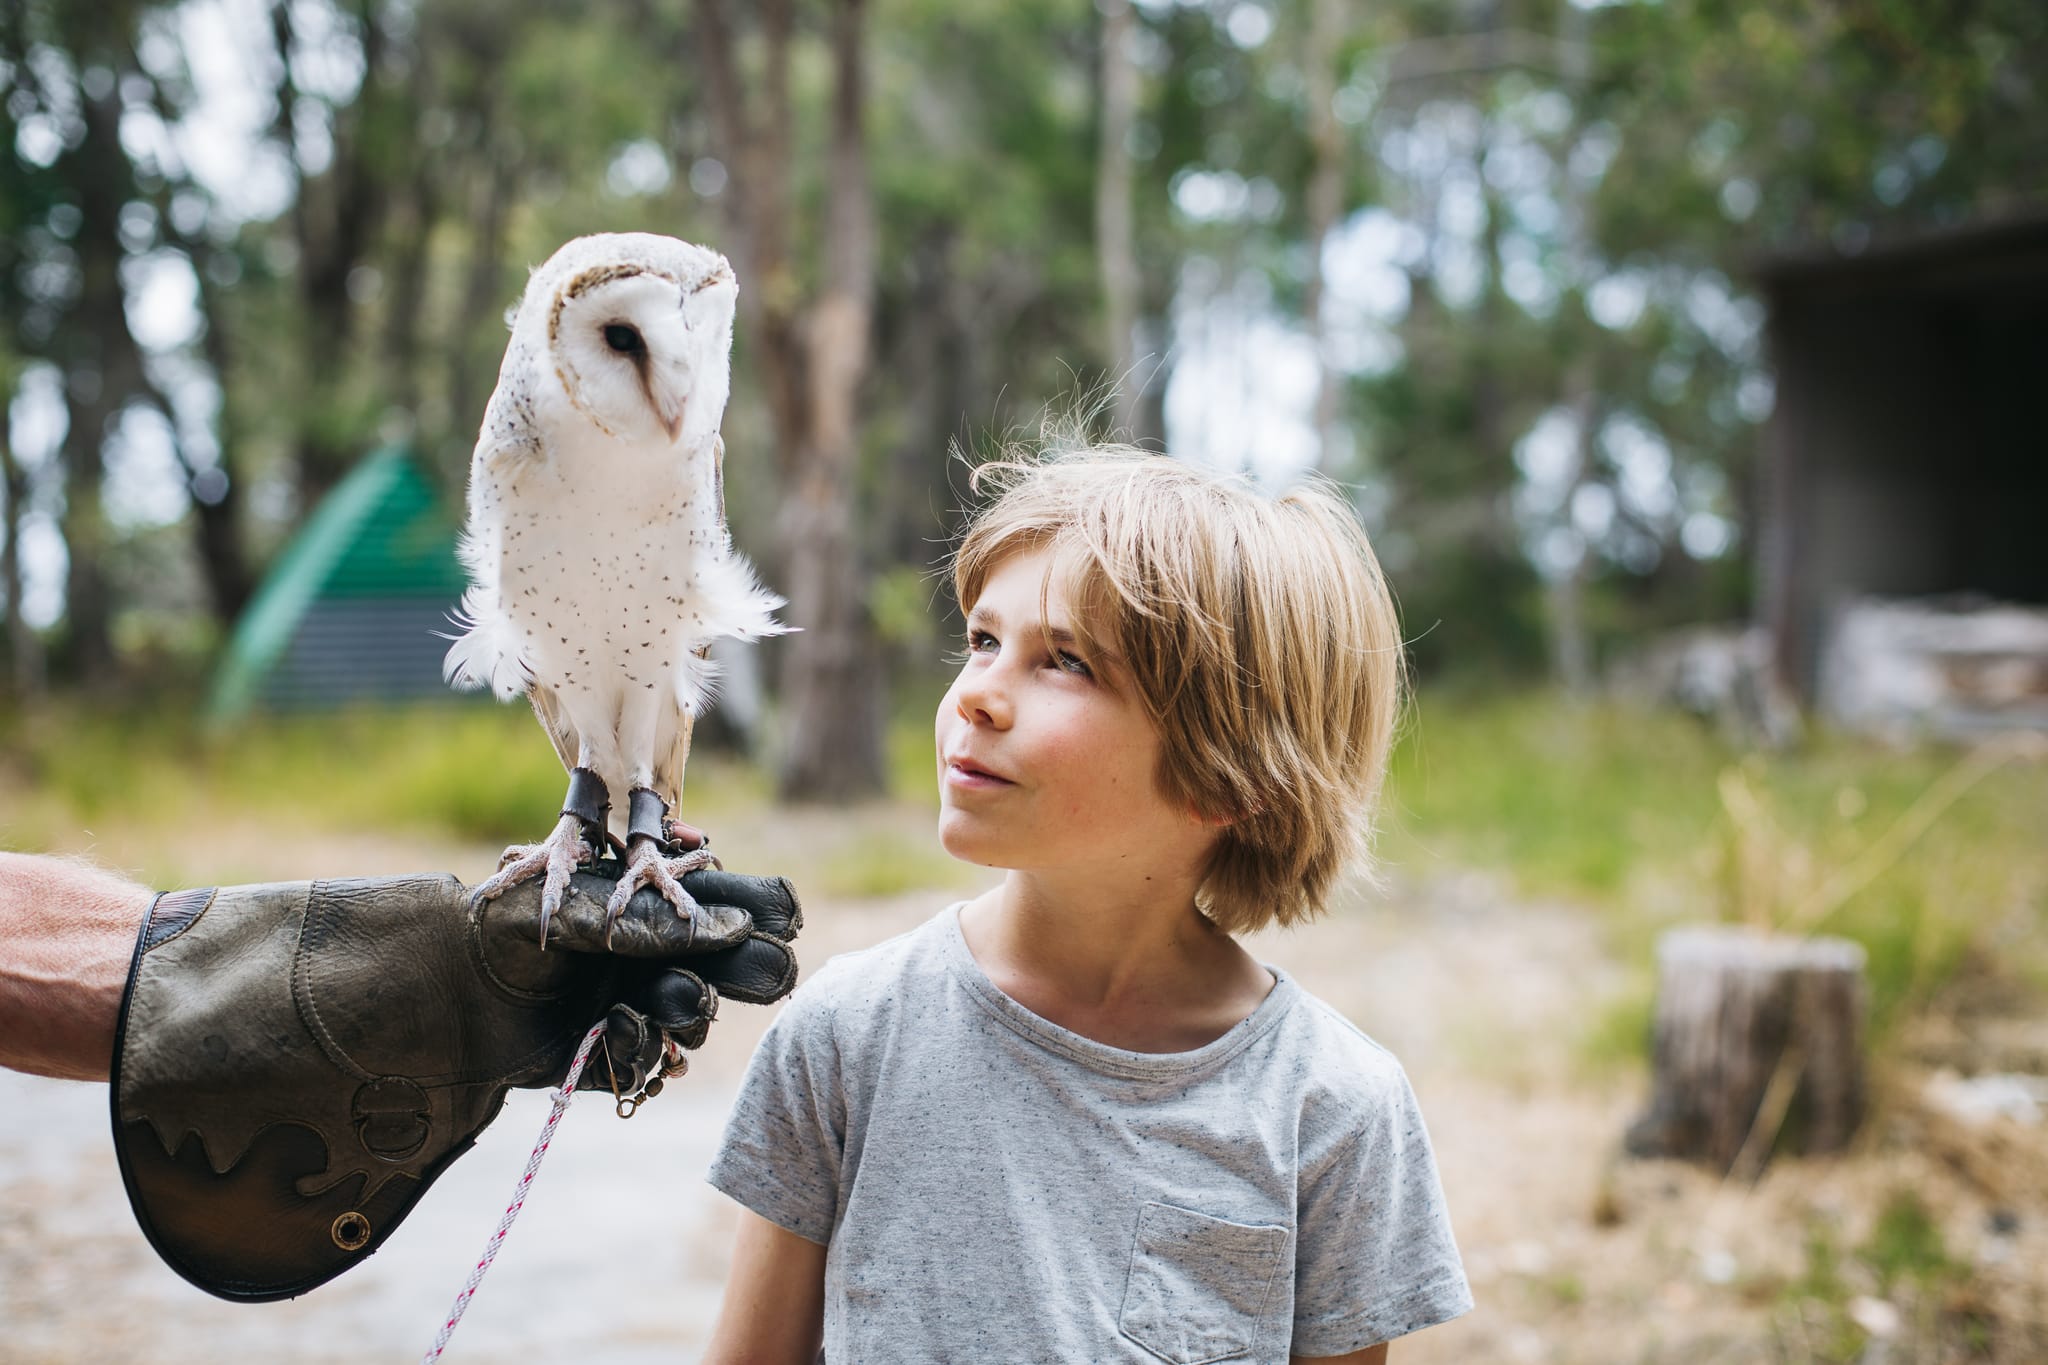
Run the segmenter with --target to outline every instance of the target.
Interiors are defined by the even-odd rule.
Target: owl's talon
[[[562,904],[571,876],[579,866],[592,860],[592,850],[582,834],[580,822],[575,815],[565,814],[547,839],[538,844],[509,847],[501,858],[498,872],[474,888],[471,894],[472,907],[494,899],[514,886],[541,876],[543,880],[540,913],[540,946],[545,950],[549,925]]]
[[[679,916],[694,923],[697,904],[681,884],[680,878],[690,872],[717,865],[717,860],[707,851],[699,849],[676,857],[665,856],[661,843],[640,835],[630,841],[625,868],[606,906],[607,944],[609,948],[611,928],[625,911],[636,892],[643,886],[651,886],[676,909]]]

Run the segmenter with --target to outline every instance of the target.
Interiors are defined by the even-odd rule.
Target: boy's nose
[[[984,669],[974,675],[961,678],[954,692],[955,709],[962,719],[1000,729],[1008,726],[1011,713],[1007,697],[999,685],[993,682],[994,669]]]

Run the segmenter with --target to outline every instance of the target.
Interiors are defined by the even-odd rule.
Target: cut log
[[[1865,1090],[1862,1048],[1865,1007],[1864,950],[1843,939],[1773,937],[1726,926],[1673,930],[1659,939],[1659,978],[1653,1050],[1653,1092],[1648,1112],[1629,1128],[1624,1147],[1633,1155],[1693,1159],[1753,1179],[1773,1152],[1820,1154],[1844,1149],[1862,1118]]]

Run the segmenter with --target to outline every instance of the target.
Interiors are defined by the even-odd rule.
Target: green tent
[[[329,706],[355,700],[381,700],[450,695],[440,671],[465,578],[455,555],[456,527],[433,486],[405,450],[391,446],[368,457],[324,499],[282,554],[242,615],[215,679],[209,711],[215,721],[233,720],[255,707],[283,709]]]

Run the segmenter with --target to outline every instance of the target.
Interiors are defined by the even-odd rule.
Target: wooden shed
[[[1776,407],[1765,436],[1758,542],[1758,616],[1769,632],[1776,675],[1805,700],[1817,697],[1825,652],[1843,613],[1858,601],[1957,597],[2036,607],[2048,605],[2048,227],[2048,214],[1966,225],[1872,246],[1854,255],[1834,252],[1778,257],[1755,271],[1769,306],[1768,342],[1777,377]]]

